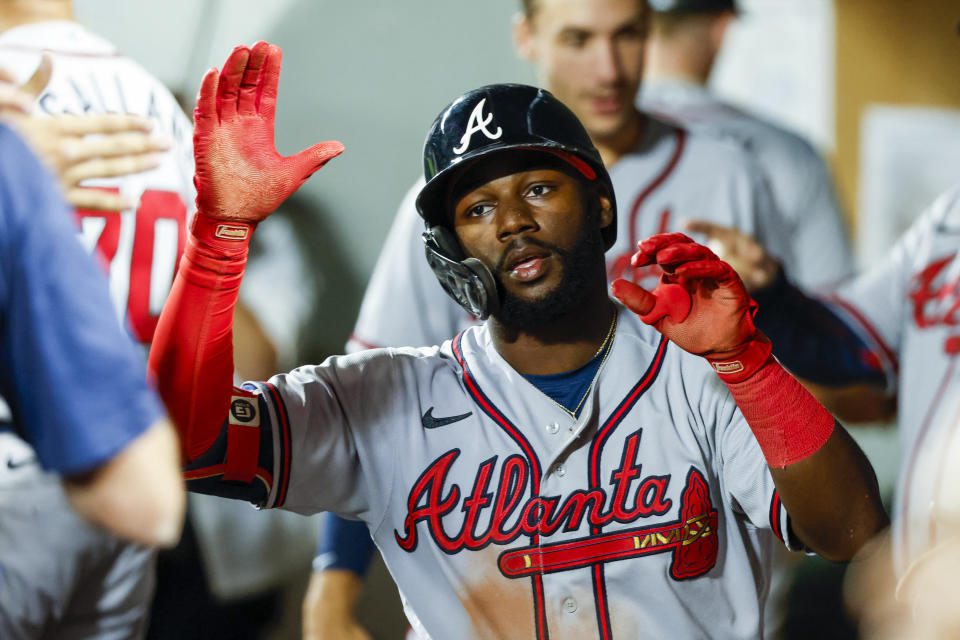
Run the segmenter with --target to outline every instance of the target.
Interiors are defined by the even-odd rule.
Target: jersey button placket
[[[558,423],[554,422],[546,425],[545,429],[546,429],[547,433],[551,435],[555,435],[559,433],[560,427]]]
[[[563,600],[562,605],[563,609],[566,613],[571,614],[575,613],[578,609],[578,604],[575,598],[571,597],[568,597]]]

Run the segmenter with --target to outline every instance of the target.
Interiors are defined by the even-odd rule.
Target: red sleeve
[[[186,248],[173,286],[160,317],[149,358],[149,368],[156,378],[159,391],[178,429],[185,458],[189,463],[206,452],[219,437],[228,415],[233,387],[232,323],[253,225],[212,220],[199,212],[194,217]]]

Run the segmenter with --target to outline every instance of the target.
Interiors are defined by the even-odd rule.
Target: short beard
[[[570,250],[563,250],[553,246],[531,240],[528,243],[553,251],[561,259],[562,277],[557,287],[539,299],[531,300],[520,299],[506,291],[500,275],[496,277],[501,299],[501,308],[497,314],[498,320],[505,326],[524,333],[536,333],[555,321],[581,309],[592,287],[595,286],[597,269],[604,270],[604,252],[602,235],[596,225],[594,213],[585,220],[584,229],[577,244]]]

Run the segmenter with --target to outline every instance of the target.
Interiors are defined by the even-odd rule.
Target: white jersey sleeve
[[[425,223],[415,209],[415,199],[424,182],[420,178],[403,198],[365,293],[357,323],[347,346],[348,353],[376,347],[437,345],[451,338],[459,331],[476,321],[444,291],[426,261],[424,245],[421,238]]]
[[[880,359],[888,380],[888,390],[895,391],[898,382],[899,356],[903,347],[904,331],[912,325],[910,314],[913,308],[910,303],[912,289],[916,281],[923,278],[924,271],[936,268],[938,258],[948,258],[951,262],[956,252],[953,246],[943,256],[933,255],[941,220],[957,198],[957,192],[939,198],[901,237],[884,258],[868,271],[840,286],[828,301],[832,309],[852,327],[874,355]]]

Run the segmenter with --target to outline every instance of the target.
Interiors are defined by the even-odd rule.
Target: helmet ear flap
[[[423,236],[427,261],[446,293],[471,314],[482,320],[499,309],[499,297],[493,275],[483,263],[474,258],[465,258],[459,243],[453,233],[445,227],[434,225],[428,227]]]

